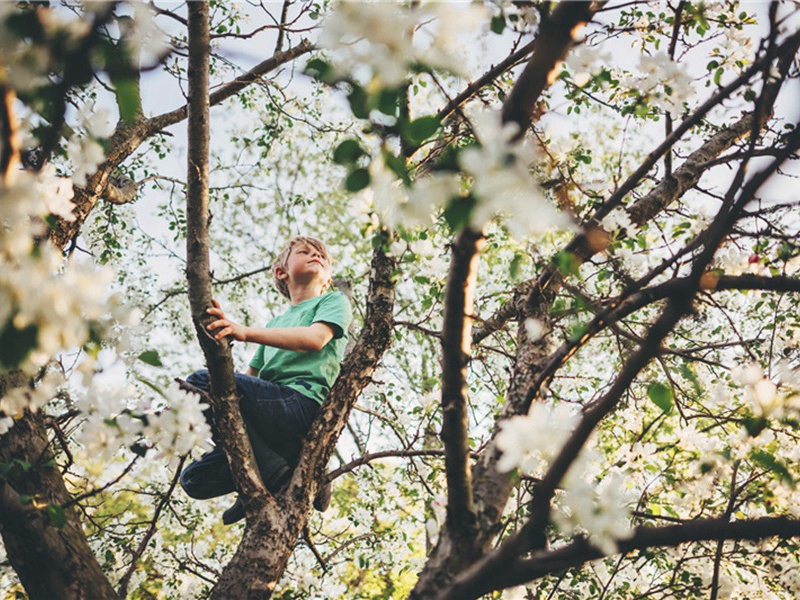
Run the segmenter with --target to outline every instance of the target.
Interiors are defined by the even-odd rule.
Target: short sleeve
[[[264,364],[264,345],[259,345],[249,365],[251,367],[257,371],[260,371]]]
[[[342,338],[346,333],[352,320],[352,312],[350,303],[346,295],[338,291],[327,294],[317,307],[313,318],[313,322],[324,322],[333,328],[334,332],[334,339]]]

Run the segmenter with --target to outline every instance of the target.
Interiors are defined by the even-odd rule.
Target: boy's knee
[[[207,369],[203,369],[190,374],[186,379],[187,383],[199,388],[208,390],[209,384],[209,375]]]
[[[181,486],[187,495],[195,499],[205,499],[203,491],[202,481],[196,475],[196,463],[192,463],[182,471],[179,481]]]
[[[255,404],[254,399],[249,396],[250,395],[242,394],[240,396],[240,411],[243,416],[247,418],[250,418],[252,410]]]

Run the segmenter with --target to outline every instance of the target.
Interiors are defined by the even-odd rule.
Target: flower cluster
[[[654,105],[667,112],[680,113],[684,102],[694,94],[691,77],[684,67],[674,61],[664,52],[651,55],[641,54],[639,61],[639,75],[628,74],[620,77],[620,89],[626,90],[645,101]]]
[[[188,454],[196,449],[203,451],[210,449],[211,445],[211,430],[203,414],[203,410],[209,407],[205,404],[201,403],[198,395],[182,390],[174,381],[165,391],[169,409],[158,413],[148,415],[147,424],[143,430],[144,435],[150,440],[159,451],[159,456],[179,456]]]
[[[754,408],[761,416],[779,416],[783,409],[784,398],[778,391],[777,385],[773,381],[766,377],[760,365],[756,363],[751,363],[735,368],[732,372],[732,376],[735,381],[746,388],[750,400]]]
[[[495,444],[502,454],[496,466],[503,473],[519,467],[525,473],[537,473],[557,455],[573,430],[578,421],[578,416],[568,404],[561,403],[554,405],[538,402],[533,404],[527,415],[514,417],[502,422]]]
[[[600,462],[598,452],[591,449],[584,449],[565,475],[559,500],[559,511],[554,512],[554,520],[564,534],[583,532],[589,534],[591,542],[607,554],[616,553],[616,541],[628,537],[631,533],[629,506],[632,502],[633,497],[621,473],[610,473],[598,479],[594,474],[596,463]],[[518,468],[524,473],[536,475],[542,473],[544,466],[555,458],[572,432],[579,418],[568,404],[549,405],[541,402],[533,405],[528,415],[513,417],[502,423],[496,439],[497,448],[503,453],[497,463],[497,468],[502,472]]]
[[[595,76],[602,72],[604,65],[610,64],[611,58],[607,52],[602,52],[595,48],[582,44],[571,50],[565,61],[565,65],[572,75],[572,79],[575,84],[580,87],[584,86]]]
[[[608,555],[617,553],[617,540],[627,539],[633,532],[630,520],[630,506],[636,501],[632,491],[627,488],[625,479],[621,473],[612,473],[604,476],[599,483],[592,477],[579,477],[580,469],[578,465],[574,465],[570,470],[563,484],[564,491],[559,500],[560,510],[554,512],[554,520],[562,533],[571,534],[582,531],[587,533],[592,544]]]
[[[60,350],[82,346],[92,335],[91,324],[102,322],[116,301],[107,291],[113,275],[109,269],[96,267],[88,262],[70,261],[64,265],[61,254],[48,243],[36,243],[35,239],[44,235],[45,229],[42,218],[56,213],[63,218],[70,218],[72,189],[69,181],[56,176],[52,169],[45,169],[38,175],[22,172],[17,174],[16,180],[0,189],[0,255],[3,259],[0,265],[0,329],[17,337],[16,346],[20,354],[14,362],[7,358],[0,366],[3,370],[19,368],[30,374],[40,368]]]
[[[530,168],[537,156],[529,142],[515,140],[516,125],[502,123],[500,111],[486,110],[473,116],[472,120],[476,143],[460,152],[459,165],[468,177],[466,182],[462,174],[450,172],[434,172],[419,179],[408,187],[379,158],[370,163],[371,199],[383,222],[393,227],[398,225],[427,227],[431,225],[433,216],[452,202],[461,202],[470,190],[476,202],[470,211],[469,224],[476,229],[481,229],[494,217],[501,216],[512,234],[520,238],[541,234],[553,228],[569,228],[573,226],[569,217],[557,209],[544,195],[531,174]]]
[[[320,46],[330,52],[335,70],[340,74],[359,78],[363,72],[371,86],[378,89],[396,87],[404,82],[410,70],[422,67],[446,70],[463,75],[464,58],[457,52],[456,41],[461,32],[474,28],[483,19],[484,11],[475,5],[454,7],[446,4],[432,4],[413,9],[404,8],[392,3],[341,2],[327,19],[319,39]],[[413,35],[418,31],[424,32],[436,29],[428,36]]]
[[[157,449],[159,458],[186,455],[197,449],[204,451],[210,448],[211,431],[202,411],[208,406],[200,402],[198,395],[181,390],[177,383],[172,383],[164,392],[165,406],[159,403],[158,409],[144,410],[141,397],[125,376],[123,364],[115,362],[91,379],[88,389],[76,402],[76,407],[86,416],[75,438],[83,445],[88,456],[104,461],[111,459],[121,447],[135,445],[145,438]]]
[[[471,222],[474,227],[481,228],[496,215],[503,215],[512,234],[521,237],[533,234],[540,234],[553,227],[570,227],[571,223],[565,214],[557,210],[551,202],[547,200],[533,178],[530,169],[537,156],[533,147],[526,139],[517,140],[518,125],[510,123],[503,123],[501,113],[495,110],[487,110],[473,116],[472,122],[477,144],[463,150],[459,155],[460,166],[473,180],[472,189],[479,201],[471,214]]]

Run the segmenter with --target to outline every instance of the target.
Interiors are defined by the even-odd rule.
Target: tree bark
[[[18,419],[12,429],[0,438],[0,465],[20,461],[10,474],[0,478],[0,530],[9,560],[31,600],[102,600],[119,598],[100,567],[88,543],[74,507],[67,505],[71,497],[66,488],[48,441],[42,414],[27,412],[22,418]],[[63,510],[65,522],[61,527],[57,526],[59,510]],[[28,463],[29,467],[23,467],[21,462]]]

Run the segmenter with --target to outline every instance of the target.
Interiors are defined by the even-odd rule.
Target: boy
[[[303,440],[338,374],[347,342],[347,332],[352,316],[348,298],[340,292],[325,293],[331,282],[330,257],[323,243],[315,238],[299,236],[290,240],[273,264],[273,276],[278,289],[293,304],[287,312],[271,321],[265,328],[246,327],[227,319],[217,301],[208,312],[219,318],[207,326],[218,341],[226,336],[235,340],[260,344],[246,374],[236,373],[235,378],[241,399],[240,408],[263,482],[275,494],[287,483],[298,460]],[[179,481],[189,496],[200,500],[236,491],[227,460],[221,449],[216,448],[185,468]],[[243,505],[239,499],[223,515],[224,524],[235,523],[246,516]],[[210,387],[208,373],[203,369],[186,378],[190,384],[206,390]],[[317,495],[313,506],[323,512],[330,501],[330,489],[327,485]]]

